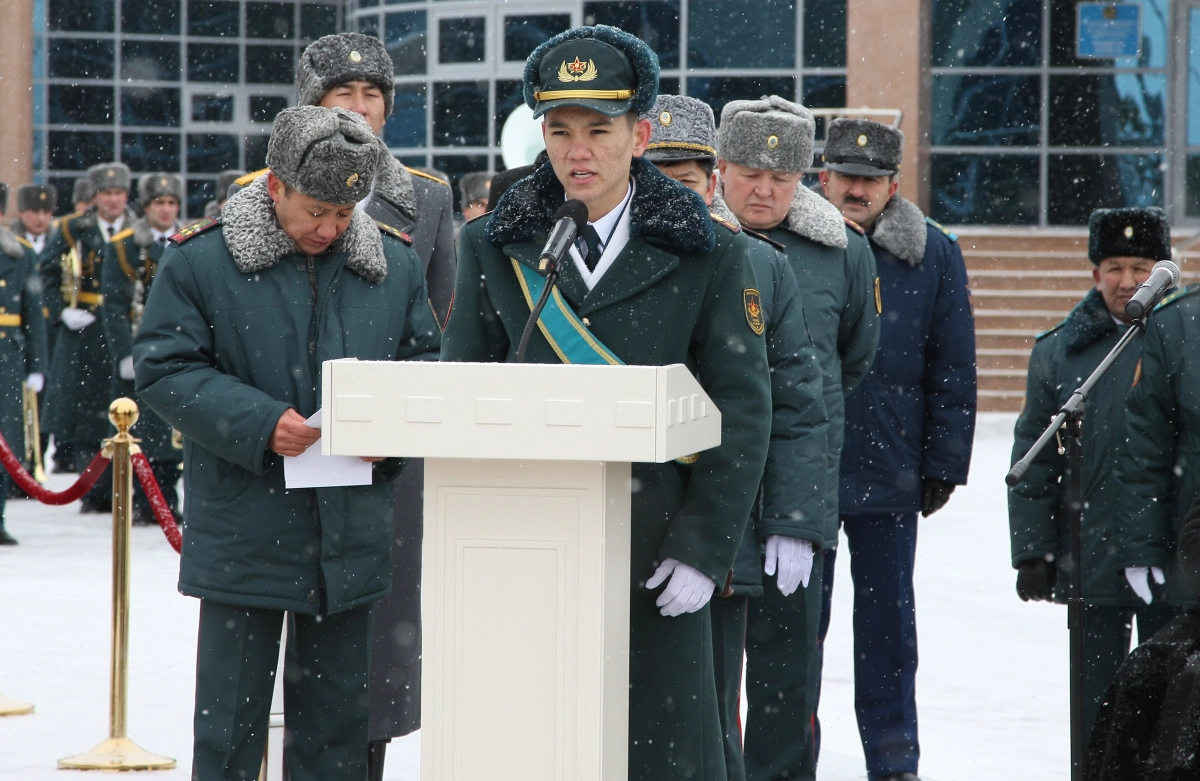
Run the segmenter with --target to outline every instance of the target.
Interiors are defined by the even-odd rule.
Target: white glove
[[[772,535],[767,538],[764,565],[764,573],[769,576],[775,575],[778,569],[778,588],[783,596],[788,596],[796,591],[798,585],[808,588],[810,579],[814,554],[811,541],[779,535]]]
[[[133,380],[135,377],[133,357],[130,355],[121,359],[118,366],[119,377],[123,380]]]
[[[1158,567],[1138,567],[1129,567],[1125,569],[1125,576],[1132,590],[1139,597],[1148,605],[1152,603],[1153,597],[1149,585],[1149,573],[1153,574],[1155,582],[1161,585],[1165,583],[1165,576],[1162,569]]]
[[[38,372],[28,374],[25,381],[25,386],[31,389],[36,393],[40,393],[44,389],[45,379],[43,374]]]
[[[656,600],[656,605],[661,608],[660,612],[663,616],[672,617],[698,611],[711,599],[716,586],[715,582],[691,566],[672,559],[666,559],[661,563],[652,577],[646,584],[646,588],[653,589],[662,584],[670,574],[671,580]]]
[[[83,329],[95,322],[96,317],[93,313],[80,309],[67,307],[63,309],[60,316],[63,323],[71,330],[78,331]]]

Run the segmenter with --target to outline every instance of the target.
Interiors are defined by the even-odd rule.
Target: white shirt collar
[[[26,232],[23,234],[33,247],[35,251],[40,254],[45,244],[48,231],[36,236],[30,233]]]
[[[168,238],[173,235],[173,231],[169,229],[166,231],[159,231],[151,226],[150,228],[155,242],[160,242],[161,239]]]
[[[630,178],[625,199],[612,210],[595,221],[590,223],[600,237],[603,249],[601,258],[594,271],[589,271],[578,248],[578,241],[570,247],[570,253],[576,267],[589,290],[593,289],[629,241],[631,216],[628,206],[635,192],[636,186],[634,180]]]
[[[97,222],[100,226],[103,234],[107,240],[112,235],[114,235],[122,230],[124,219],[123,213],[118,219],[110,223],[104,220],[97,215]],[[109,231],[110,226],[112,230]]]

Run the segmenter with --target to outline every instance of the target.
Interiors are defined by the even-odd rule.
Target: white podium
[[[661,367],[339,361],[324,363],[322,448],[326,454],[424,457],[425,465],[422,601],[423,636],[421,776],[424,781],[623,781],[627,777],[630,500],[630,462],[665,462],[719,445],[722,416],[684,365]]]

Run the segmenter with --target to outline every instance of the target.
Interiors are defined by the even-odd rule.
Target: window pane
[[[680,94],[680,79],[677,77],[660,77],[659,86],[659,94],[665,94],[676,95]]]
[[[1040,78],[1035,76],[963,76],[935,75],[932,96],[932,136],[934,145],[967,146],[993,146],[1038,145],[1040,135]]]
[[[331,4],[306,4],[301,4],[301,14],[300,27],[301,37],[308,40],[312,40],[338,32],[339,6]]]
[[[244,169],[248,171],[257,171],[266,167],[266,156],[269,144],[270,136],[264,133],[264,135],[246,136],[244,155],[245,160]]]
[[[712,108],[716,119],[719,125],[721,111],[728,102],[741,99],[756,98],[768,94],[774,94],[790,100],[794,99],[796,88],[796,79],[792,77],[754,77],[728,78],[691,77],[688,81],[688,94],[709,104]]]
[[[1051,4],[1051,65],[1062,66],[1080,65],[1089,66],[1148,67],[1164,67],[1166,60],[1166,36],[1169,0],[1120,0],[1141,5],[1142,33],[1142,49],[1140,58],[1100,59],[1075,59],[1075,47],[1077,28],[1076,3],[1072,0],[1054,0]]]
[[[215,179],[199,179],[189,178],[187,182],[187,203],[186,208],[189,218],[197,218],[203,215],[205,205],[210,201],[215,199],[215,192],[216,184]]]
[[[162,35],[177,35],[180,31],[180,9],[179,0],[139,0],[132,2],[126,0],[122,5],[122,20],[121,25],[123,32]]]
[[[282,96],[250,96],[249,105],[251,121],[258,122],[272,123],[278,114],[288,106],[288,99]]]
[[[233,96],[205,95],[192,95],[192,120],[199,122],[232,122],[234,111]],[[252,106],[255,98],[251,97]]]
[[[501,137],[504,124],[514,109],[524,104],[523,91],[523,82],[515,80],[499,80],[495,80],[495,97],[494,134],[498,144]]]
[[[806,76],[802,81],[803,96],[801,101],[802,105],[812,108],[834,108],[846,106],[846,78],[842,76]]]
[[[419,147],[427,144],[426,128],[427,116],[427,93],[425,84],[417,85],[400,85],[396,86],[394,109],[392,115],[388,118],[383,131],[385,142],[389,147]]]
[[[396,157],[403,165],[412,168],[425,168],[428,164],[428,158],[424,155],[401,155]]]
[[[1038,223],[1039,187],[1039,167],[1037,157],[1030,155],[933,155],[931,166],[931,218],[947,224],[989,224],[1034,225]]]
[[[180,123],[180,90],[171,88],[151,88],[134,87],[121,89],[121,121],[125,125],[178,127]]]
[[[236,37],[239,35],[239,3],[232,0],[188,0],[188,34],[194,36]]]
[[[112,79],[114,74],[114,44],[112,40],[97,40],[66,38],[53,38],[48,41],[49,77],[57,78]]]
[[[1162,206],[1162,183],[1161,156],[1157,155],[1053,155],[1048,157],[1047,204],[1047,222],[1054,225],[1087,225],[1091,212],[1098,208]]]
[[[456,214],[461,214],[461,194],[459,190],[458,183],[466,173],[488,170],[488,155],[457,155],[455,156],[434,156],[433,161],[434,168],[439,169],[447,175],[453,195],[453,209]]]
[[[90,166],[114,160],[114,134],[110,132],[91,132],[51,131],[48,135],[48,145],[51,169],[62,170],[85,170]],[[68,187],[67,194],[72,191]]]
[[[368,16],[358,17],[356,21],[357,29],[359,33],[373,37],[379,37],[379,17],[374,15]]]
[[[465,81],[461,82],[439,82],[434,84],[433,140],[435,146],[486,146],[488,142],[488,81]]]
[[[294,16],[295,8],[292,3],[264,2],[247,2],[246,7],[246,35],[250,38],[287,39],[294,38]]]
[[[126,163],[134,171],[178,171],[180,167],[180,136],[175,134],[139,133],[123,133],[121,137],[121,161]]]
[[[425,74],[426,70],[427,44],[426,39],[426,11],[392,13],[386,15],[384,40],[386,48],[393,62],[396,75]]]
[[[357,0],[357,7],[362,8],[374,7],[379,4],[379,0]]]
[[[71,199],[73,190],[74,177],[48,177],[46,182],[53,185],[57,188],[58,198],[55,211],[55,215],[63,215],[71,213],[74,205]]]
[[[296,59],[295,49],[291,46],[269,46],[247,45],[246,50],[246,83],[256,83],[293,84]]]
[[[239,160],[237,137],[230,135],[206,134],[187,134],[188,158],[187,169],[189,173],[218,173],[224,170],[238,168]]]
[[[178,81],[180,77],[180,49],[178,43],[127,40],[122,42],[122,54],[121,77],[126,80],[169,81]]]
[[[1200,155],[1188,155],[1186,169],[1186,215],[1190,217],[1200,216]]]
[[[662,69],[679,68],[679,48],[680,6],[678,0],[647,0],[640,2],[626,0],[619,2],[586,2],[583,7],[584,25],[604,24],[616,27],[636,35],[644,41],[657,53]]]
[[[1188,18],[1189,30],[1187,93],[1187,146],[1200,146],[1200,9],[1190,9]]]
[[[536,47],[553,36],[572,27],[569,13],[528,16],[506,16],[504,22],[504,59],[511,62],[526,60]]]
[[[689,5],[688,44],[688,66],[698,68],[795,68],[796,13],[793,0],[691,0]],[[754,42],[753,46],[732,44],[736,41]]]
[[[1038,0],[935,0],[933,14],[933,64],[940,67],[963,66],[1035,66],[1041,64],[1042,1]]]
[[[192,81],[236,84],[239,80],[239,61],[238,46],[233,44],[217,44],[189,43],[187,47],[188,65],[188,79]]]
[[[53,124],[84,124],[113,125],[114,103],[113,88],[69,85],[49,85],[49,121]]]
[[[473,18],[443,19],[439,20],[439,63],[468,63],[485,61],[485,20],[482,16]]]
[[[847,4],[846,0],[804,0],[804,29],[803,40],[804,64],[808,67],[846,67],[846,20]]]
[[[1165,104],[1165,77],[1157,74],[1129,74],[1081,76],[1050,76],[1049,143],[1055,146],[1098,146],[1103,145],[1142,146],[1161,146],[1164,140]]]
[[[48,29],[54,31],[105,32],[112,32],[114,28],[114,0],[49,0]]]

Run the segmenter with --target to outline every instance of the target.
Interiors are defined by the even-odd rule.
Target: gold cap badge
[[[864,134],[859,135],[856,142],[859,147],[865,147],[868,142],[868,137]]]
[[[110,168],[107,172],[107,177],[112,179],[115,175],[115,171],[111,169]]]
[[[768,149],[773,150],[777,148],[779,144],[779,140],[778,136],[774,135],[770,135],[766,141],[766,145]]]
[[[1127,226],[1124,230],[1124,234],[1126,238],[1132,238],[1134,234],[1134,230],[1132,226]]]
[[[561,64],[557,76],[558,80],[563,83],[592,81],[598,78],[598,69],[593,60],[583,62],[577,55],[575,60],[569,63],[564,60]]]
[[[659,121],[662,126],[669,126],[673,121],[671,114],[667,111],[663,111],[659,116]]]
[[[355,50],[350,52],[348,56],[351,61],[356,63],[361,62],[362,56],[359,52]]]
[[[40,200],[44,201],[48,199],[48,195],[46,192],[42,192],[39,196]]]
[[[359,180],[359,174],[353,173],[346,181],[346,187],[353,187]]]

